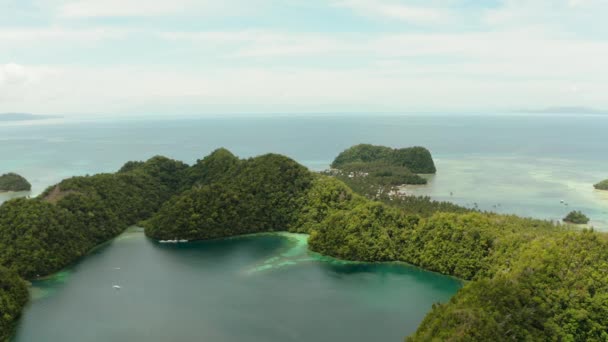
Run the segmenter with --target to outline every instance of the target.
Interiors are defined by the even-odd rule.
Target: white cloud
[[[60,10],[60,15],[66,17],[85,17],[108,16],[140,16],[168,14],[182,10],[184,10],[184,7],[192,3],[192,1],[168,1],[146,0],[139,1],[135,0],[83,0],[66,3]]]
[[[376,16],[384,18],[394,19],[417,24],[431,24],[444,22],[450,19],[453,15],[447,10],[442,8],[404,5],[394,1],[380,0],[340,0],[335,3],[335,6],[350,9],[361,15],[370,16]]]
[[[338,59],[351,60],[355,57],[360,61],[359,66],[371,66],[378,62],[387,60],[421,70],[451,71],[450,74],[462,74],[465,70],[478,76],[495,77],[500,76],[526,78],[607,78],[604,67],[608,52],[608,42],[579,40],[566,36],[554,35],[541,30],[514,30],[467,33],[410,33],[360,34],[319,34],[245,30],[241,31],[184,33],[164,33],[161,38],[177,41],[183,40],[192,46],[201,46],[217,54],[245,59],[249,63],[255,63],[250,57],[271,61],[276,65],[290,65],[290,58],[310,57],[331,62]],[[433,62],[439,58],[441,63]]]
[[[178,15],[203,16],[214,15],[220,13],[225,13],[234,14],[246,12],[250,12],[254,7],[250,7],[259,0],[251,0],[247,2],[239,0],[227,0],[223,1],[207,0],[75,0],[63,4],[59,9],[59,16],[66,18],[116,17],[140,17]]]
[[[129,32],[123,29],[101,28],[73,29],[58,27],[48,27],[46,28],[23,28],[17,29],[5,28],[7,29],[0,28],[0,48],[3,44],[10,43],[36,44],[47,41],[54,42],[62,41],[73,42],[85,42],[98,41],[103,39],[124,38]]]
[[[459,1],[415,1],[367,0],[320,0],[307,2],[306,11],[312,11],[320,3],[334,15],[336,10],[374,17],[382,23],[390,19],[391,31],[366,31],[353,25],[339,32],[311,26],[283,27],[275,16],[272,30],[249,18],[248,25],[217,25],[218,31],[182,32],[172,24],[162,24],[167,31],[140,18],[141,27],[125,26],[91,27],[88,20],[93,17],[191,15],[200,20],[211,13],[231,14],[257,10],[272,0],[252,0],[239,8],[244,0],[213,1],[177,0],[173,1],[99,0],[53,1],[59,15],[51,26],[0,28],[0,57],[20,64],[0,64],[0,111],[28,111],[53,113],[127,113],[139,109],[188,107],[200,111],[250,112],[259,111],[337,111],[462,110],[527,108],[577,105],[608,108],[608,97],[604,95],[608,79],[608,42],[599,30],[593,30],[598,36],[574,34],[578,30],[606,26],[601,20],[608,7],[604,0],[505,0],[502,6],[489,10],[478,9],[470,30],[454,24],[463,22],[464,13],[452,6]],[[404,24],[402,30],[393,29],[404,23],[433,28],[430,32]],[[91,53],[90,43],[95,44],[95,54]],[[24,60],[39,61],[26,66]],[[251,27],[239,31],[234,27]]]
[[[23,66],[12,63],[8,63],[10,64],[0,65],[0,85],[5,85],[9,86],[20,85],[26,83],[30,77],[29,73]]]
[[[608,1],[601,0],[504,0],[503,6],[487,11],[484,20],[486,23],[494,26],[531,26],[542,27],[548,30],[566,32],[575,32],[589,28],[595,28],[597,24],[601,25],[605,28],[605,14],[608,10]]]

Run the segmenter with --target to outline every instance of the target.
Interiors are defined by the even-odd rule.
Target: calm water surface
[[[251,236],[233,239],[175,245],[162,245],[146,239],[141,231],[131,230],[72,267],[45,281],[35,282],[32,290],[34,298],[19,327],[14,342],[166,341],[399,341],[414,331],[433,303],[447,300],[460,288],[460,283],[452,278],[397,264],[346,263],[307,252],[306,236],[290,234]],[[113,290],[113,285],[121,285],[121,290]]]

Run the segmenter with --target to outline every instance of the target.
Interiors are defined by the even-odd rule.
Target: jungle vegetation
[[[31,184],[22,176],[15,173],[8,173],[0,176],[0,192],[6,192],[13,191],[11,192],[23,191],[27,191],[31,190]]]
[[[608,179],[603,181],[602,181],[594,185],[595,188],[599,190],[608,190]]]
[[[168,201],[153,217],[142,223],[148,236],[157,239],[171,239],[176,238],[195,240],[216,238],[255,232],[284,230],[296,221],[304,193],[311,187],[313,179],[312,173],[294,161],[281,155],[269,154],[244,160],[235,159],[224,150],[218,150],[192,167],[189,171],[190,180],[194,186],[190,189]]]
[[[351,147],[340,153],[331,164],[331,168],[340,169],[346,164],[359,163],[367,163],[380,162],[392,166],[400,166],[406,168],[413,173],[420,174],[430,174],[437,173],[430,151],[423,147],[414,147],[395,149],[389,147],[366,144],[360,144]]]
[[[14,327],[15,323],[20,316],[23,308],[28,303],[28,290],[25,282],[14,272],[0,266],[0,342],[7,342]]]
[[[578,224],[587,224],[590,220],[587,216],[580,211],[572,211],[562,220],[567,223]]]
[[[6,201],[0,207],[0,341],[4,341],[11,334],[13,326],[28,298],[27,289],[19,276],[28,279],[47,275],[55,272],[75,261],[96,246],[116,236],[129,226],[152,215],[160,206],[181,188],[187,165],[164,157],[155,157],[145,162],[128,162],[118,173],[70,178],[50,187],[37,198],[29,199],[22,198]]]

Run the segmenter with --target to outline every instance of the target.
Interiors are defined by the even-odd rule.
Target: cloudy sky
[[[0,0],[0,112],[27,112],[70,115],[157,115],[243,113],[293,113],[510,111],[515,109],[574,106],[608,109],[608,1],[604,0],[175,0]]]

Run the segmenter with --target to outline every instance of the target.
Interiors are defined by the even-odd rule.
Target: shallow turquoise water
[[[447,301],[461,285],[457,280],[401,264],[380,264],[348,263],[320,256],[306,251],[305,236],[289,234],[272,234],[176,245],[162,245],[146,239],[141,232],[129,231],[50,280],[34,282],[32,292],[34,299],[25,313],[13,342],[169,341],[398,341],[414,331],[433,303]],[[113,290],[113,285],[121,285],[121,290]]]

